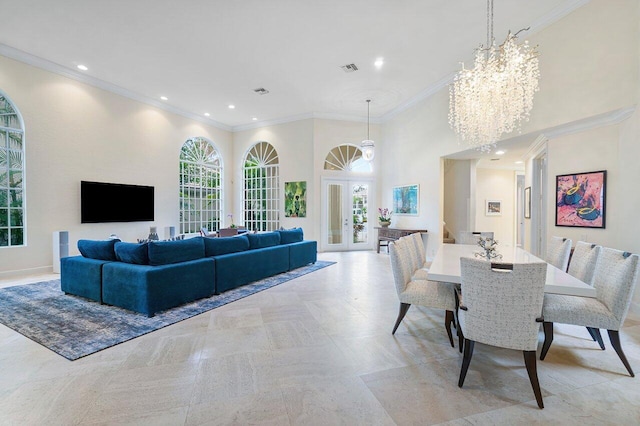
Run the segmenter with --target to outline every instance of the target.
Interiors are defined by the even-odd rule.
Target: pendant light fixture
[[[374,149],[375,145],[373,140],[370,139],[369,129],[370,105],[371,99],[366,100],[367,104],[367,139],[362,141],[360,146],[362,153],[362,157],[364,160],[369,162],[373,160],[375,154]]]
[[[496,46],[493,34],[493,0],[487,0],[487,44],[477,49],[473,69],[462,68],[456,75],[450,87],[450,100],[449,123],[461,140],[484,152],[490,151],[503,134],[507,134],[520,129],[523,122],[528,121],[532,108],[534,95],[538,90],[539,73],[537,48],[528,45],[527,40],[522,44],[516,44],[518,34],[528,28],[521,30],[514,34],[509,32],[503,45]]]

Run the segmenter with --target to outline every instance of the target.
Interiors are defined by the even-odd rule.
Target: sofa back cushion
[[[80,239],[77,244],[78,249],[83,257],[100,260],[104,260],[113,261],[117,260],[114,249],[115,243],[120,241],[119,239],[105,240],[88,240]]]
[[[250,246],[249,241],[246,235],[240,235],[240,236],[216,238],[204,237],[205,251],[205,255],[207,257],[239,252],[248,250]]]
[[[280,235],[280,244],[289,244],[303,241],[303,232],[302,228],[294,228],[289,230],[281,230],[277,231]]]
[[[134,264],[149,265],[148,247],[148,243],[144,243],[140,244],[136,243],[118,242],[115,245],[115,252],[117,260],[122,262]]]
[[[203,258],[205,254],[203,238],[201,237],[190,238],[190,239],[170,241],[152,241],[148,243],[149,264],[153,266],[177,263]]]
[[[280,234],[277,232],[267,232],[265,233],[260,233],[254,234],[248,233],[247,236],[250,245],[250,249],[256,249],[268,247],[275,246],[280,244]]]

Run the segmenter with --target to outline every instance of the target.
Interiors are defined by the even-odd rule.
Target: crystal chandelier
[[[514,34],[509,32],[504,43],[496,47],[493,35],[493,0],[487,0],[487,47],[480,46],[477,50],[473,69],[465,69],[463,64],[450,87],[449,123],[461,140],[484,152],[490,151],[502,135],[520,129],[522,122],[528,120],[533,104],[533,98],[538,89],[539,71],[536,47],[531,48],[526,40],[521,46],[516,43],[517,35],[529,27]]]
[[[371,99],[366,100],[367,104],[367,139],[362,141],[360,148],[362,153],[362,157],[364,160],[369,162],[372,161],[375,155],[375,150],[374,152],[375,145],[373,140],[370,140],[369,127],[369,108]]]

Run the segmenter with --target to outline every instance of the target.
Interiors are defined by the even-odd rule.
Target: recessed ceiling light
[[[77,68],[83,71],[87,71],[88,69],[88,67],[82,64],[78,64],[80,65],[77,65]]]
[[[165,96],[160,96],[160,99],[164,101],[166,101],[169,99]]]
[[[377,68],[381,68],[383,66],[384,62],[384,58],[380,57],[375,60],[374,64]]]
[[[252,117],[253,122],[254,121],[257,121],[259,119],[256,117]]]
[[[501,155],[505,154],[505,151],[503,150],[499,150],[494,153],[497,155]]]
[[[205,115],[203,116],[209,117],[210,115],[211,114],[207,112],[203,114]]]
[[[525,163],[521,160],[517,161],[516,160],[515,164],[521,164]]]
[[[229,107],[227,108],[231,109],[235,109],[235,105],[231,104],[227,106]]]

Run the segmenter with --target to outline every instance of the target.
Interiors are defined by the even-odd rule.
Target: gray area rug
[[[0,289],[0,322],[36,342],[70,360],[75,360],[186,319],[317,270],[331,265],[336,262],[318,261],[316,263],[246,285],[209,298],[202,299],[179,307],[158,313],[152,318],[113,306],[104,305],[78,297],[66,295],[60,290],[60,280],[55,280]]]

